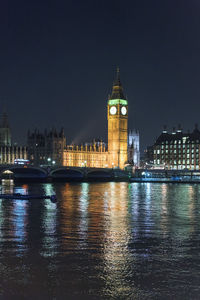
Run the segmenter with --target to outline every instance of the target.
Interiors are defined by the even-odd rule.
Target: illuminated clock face
[[[114,106],[113,105],[110,109],[110,113],[111,115],[115,115],[117,111],[117,108]]]
[[[124,105],[122,108],[121,106],[121,111],[122,115],[126,115],[127,111],[126,107]]]

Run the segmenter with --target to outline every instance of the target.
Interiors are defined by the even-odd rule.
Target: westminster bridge
[[[47,166],[41,167],[30,165],[0,165],[0,177],[2,178],[8,170],[12,172],[12,177],[13,175],[14,180],[25,180],[48,181],[81,181],[104,180],[108,181],[117,180],[128,180],[130,176],[128,172],[119,169],[101,168],[74,167],[52,166]]]

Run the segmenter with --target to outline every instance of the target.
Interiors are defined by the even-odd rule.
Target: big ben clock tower
[[[123,89],[120,81],[119,70],[117,68],[117,76],[115,81],[113,85],[112,93],[108,100],[107,110],[108,126],[108,162],[110,168],[117,167],[123,169],[125,164],[127,160],[127,149],[128,127],[128,102],[125,98],[123,93]]]

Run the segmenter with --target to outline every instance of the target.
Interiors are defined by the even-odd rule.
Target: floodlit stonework
[[[108,146],[106,150],[105,144],[101,142],[83,146],[67,146],[63,154],[63,165],[66,166],[86,167],[107,168],[118,168],[123,169],[128,159],[128,147],[127,143],[128,139],[128,102],[124,96],[122,86],[120,80],[119,74],[119,70],[117,70],[117,77],[113,85],[112,93],[108,100],[107,107],[108,131]]]

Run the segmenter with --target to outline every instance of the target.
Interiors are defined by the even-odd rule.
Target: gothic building
[[[134,166],[138,168],[139,166],[140,168],[140,157],[139,140],[139,131],[137,130],[130,130],[128,136],[128,162]]]
[[[25,160],[27,159],[27,148],[23,146],[19,146],[15,145],[12,144],[11,135],[11,130],[9,125],[8,116],[5,112],[2,115],[0,125],[0,164],[14,164],[16,161],[20,159]]]
[[[0,125],[0,146],[11,146],[11,131],[8,120],[8,116],[7,113],[4,112],[2,115]]]
[[[30,162],[35,164],[36,165],[46,165],[53,164],[62,165],[63,163],[63,155],[64,149],[66,146],[66,140],[64,132],[64,131],[63,127],[58,133],[56,129],[53,129],[49,131],[45,130],[45,132],[43,133],[36,129],[31,133],[29,130],[28,135],[27,141],[28,149],[28,158]]]
[[[119,168],[123,169],[128,160],[128,101],[124,95],[122,86],[119,74],[119,70],[117,70],[117,76],[112,89],[112,93],[108,100],[107,105],[108,134],[108,139],[107,150],[105,144],[101,143],[88,146],[87,145],[83,146],[67,146],[63,154],[63,166],[76,166],[81,167],[85,166],[89,167],[114,168]]]
[[[108,168],[119,168],[123,169],[128,162],[138,167],[139,165],[139,133],[136,131],[131,131],[128,136],[128,102],[124,94],[119,74],[119,70],[117,70],[117,76],[112,88],[112,92],[108,99],[107,104],[108,137],[108,143],[106,144],[101,141],[91,143],[87,143],[83,145],[66,145],[66,140],[63,128],[59,133],[54,129],[48,132],[41,133],[37,129],[33,132],[28,134],[28,160],[36,165],[51,165],[55,164],[59,165],[75,167],[85,167]]]

